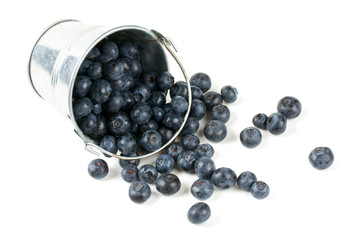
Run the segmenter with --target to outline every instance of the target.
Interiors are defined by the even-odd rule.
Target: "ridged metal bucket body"
[[[30,81],[36,93],[46,101],[52,104],[59,112],[73,123],[76,133],[84,140],[85,144],[94,143],[94,141],[82,132],[76,123],[72,108],[72,96],[75,79],[81,64],[91,49],[98,43],[105,38],[111,36],[111,40],[119,44],[123,41],[130,40],[134,42],[139,46],[142,69],[144,71],[160,72],[169,70],[168,64],[165,52],[165,47],[169,50],[182,69],[187,82],[187,77],[181,64],[168,47],[168,45],[173,46],[170,40],[163,37],[160,33],[137,26],[121,26],[117,27],[99,26],[91,25],[74,20],[64,20],[51,25],[40,37],[36,43],[31,54],[28,68]],[[185,117],[185,121],[189,115],[190,106]],[[189,93],[191,93],[190,85],[188,84]],[[191,95],[189,99],[191,103]],[[185,122],[184,123],[180,129],[184,126]],[[102,153],[106,152],[101,150]]]

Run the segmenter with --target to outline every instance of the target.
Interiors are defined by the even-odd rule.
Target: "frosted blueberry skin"
[[[287,120],[283,114],[279,113],[272,113],[268,118],[267,123],[266,121],[266,126],[270,133],[274,134],[275,135],[279,135],[285,132],[287,124]]]
[[[150,119],[147,123],[143,124],[140,125],[138,130],[142,133],[143,133],[148,130],[158,130],[158,125],[156,121],[152,119]]]
[[[164,174],[164,173],[168,173],[172,172],[175,166],[175,161],[170,155],[166,154],[161,154],[157,159],[155,163],[156,169],[157,167],[158,172]]]
[[[126,103],[123,95],[118,91],[112,91],[107,101],[103,103],[102,108],[105,111],[109,113],[115,113],[117,112],[126,105]]]
[[[112,60],[112,61],[105,63],[103,67],[103,74],[105,79],[109,81],[115,81],[117,80],[123,75],[124,71],[124,67],[122,63],[117,60]]]
[[[87,115],[92,111],[93,107],[93,102],[88,98],[85,97],[76,99],[75,100],[73,104],[73,113],[75,117],[75,119],[79,119],[82,117]]]
[[[138,168],[134,165],[129,164],[123,168],[121,172],[121,176],[125,181],[130,183],[134,182],[138,180]]]
[[[147,183],[151,183],[155,182],[158,176],[158,172],[156,168],[154,166],[147,164],[141,167],[138,172],[138,176],[140,180]]]
[[[138,144],[147,151],[150,152],[152,152],[160,148],[162,144],[162,138],[159,132],[155,130],[148,130],[144,132],[139,140]]]
[[[190,84],[193,86],[195,86],[199,87],[202,91],[204,93],[206,93],[211,87],[211,80],[209,76],[207,74],[199,72],[191,76],[190,80]]]
[[[93,130],[90,136],[94,139],[100,139],[104,136],[105,136],[107,132],[106,123],[106,118],[102,115],[96,115],[97,123],[97,125]]]
[[[141,78],[143,83],[151,90],[157,90],[158,88],[158,86],[156,84],[158,78],[158,74],[154,72],[150,72],[152,73],[146,73],[142,74]]]
[[[202,95],[203,97],[203,93],[202,91],[199,87],[195,86],[191,86],[192,99],[201,99]]]
[[[239,188],[246,191],[250,191],[251,186],[257,181],[256,175],[253,173],[249,171],[244,171],[246,172],[242,172],[237,179],[237,184]]]
[[[180,96],[174,96],[171,100],[171,106],[172,110],[176,113],[183,113],[187,111],[188,107],[189,106],[187,101],[184,97]]]
[[[192,117],[188,117],[188,118],[181,132],[180,133],[181,136],[184,136],[190,134],[195,134],[199,128],[199,122],[196,118]]]
[[[230,119],[230,111],[228,107],[224,105],[215,105],[210,112],[211,119],[213,120],[217,120],[221,121],[225,123]]]
[[[282,113],[287,119],[292,119],[297,117],[300,115],[302,108],[300,101],[294,97],[286,96],[279,101],[277,107],[278,112]]]
[[[268,121],[268,117],[267,115],[263,113],[258,113],[260,114],[257,114],[253,117],[252,122],[253,123],[255,127],[265,130],[267,129],[266,125],[267,119]]]
[[[161,122],[165,114],[165,111],[160,107],[155,107],[157,106],[153,107],[152,108],[152,113],[151,117],[157,122]]]
[[[165,195],[172,195],[176,193],[180,190],[181,186],[181,183],[179,179],[176,175],[169,173],[165,174],[162,174],[156,181],[156,190]]]
[[[94,104],[93,107],[92,111],[94,114],[98,114],[102,113],[102,104],[98,103],[96,104]]]
[[[312,166],[317,169],[321,170],[326,169],[332,165],[334,161],[334,155],[331,149],[327,147],[318,147],[311,151],[311,152],[309,156],[309,160]]]
[[[173,98],[175,96],[181,96],[185,98],[186,99],[188,99],[188,90],[187,85],[186,83],[182,81],[179,81],[175,83],[170,90],[170,97]]]
[[[149,121],[151,117],[152,113],[152,111],[151,106],[147,104],[142,102],[139,102],[135,104],[130,113],[131,120],[136,124],[143,124]]]
[[[129,193],[129,197],[133,202],[138,203],[143,203],[147,201],[150,198],[151,194],[151,190],[148,184],[144,182],[140,181],[135,181],[137,182],[134,182],[130,185],[128,195]]]
[[[180,169],[186,172],[194,172],[194,166],[197,159],[198,158],[195,152],[191,151],[182,151],[177,158],[177,164]]]
[[[87,71],[87,75],[94,80],[99,79],[103,76],[103,73],[102,64],[98,62],[93,62],[89,67],[88,65]]]
[[[188,210],[187,217],[190,222],[194,224],[199,224],[203,223],[209,219],[211,215],[211,211],[209,206],[205,203],[203,202],[199,202],[195,204]]]
[[[257,128],[253,127],[247,127],[249,128],[245,128],[240,134],[240,140],[243,145],[248,148],[254,148],[258,146],[261,143],[262,139],[262,135],[260,131]]]
[[[210,180],[204,179],[198,179],[192,184],[191,188],[191,192],[193,196],[199,200],[204,200],[208,199],[212,196],[214,189],[214,187]]]
[[[97,119],[95,114],[91,113],[81,118],[79,123],[79,127],[82,131],[84,134],[89,135],[93,133],[97,127]]]
[[[167,72],[164,72],[159,75],[159,76],[156,83],[160,90],[164,91],[168,90],[172,88],[174,84],[174,78],[171,73]]]
[[[209,158],[211,158],[214,154],[214,150],[212,146],[210,144],[206,143],[204,144],[202,144],[197,147],[196,152],[199,157],[204,157],[202,156]]]
[[[200,144],[200,140],[197,136],[192,134],[187,134],[189,135],[184,136],[182,140],[182,143],[186,150],[195,151],[199,145]]]
[[[136,138],[133,134],[129,133],[122,135],[118,138],[117,142],[117,146],[122,155],[128,156],[136,152],[138,146],[137,145]]]
[[[178,156],[184,151],[185,151],[185,150],[181,143],[179,142],[175,142],[171,144],[166,148],[165,152],[172,157],[173,157],[174,160],[177,160]]]
[[[269,195],[270,189],[269,187],[266,183],[261,181],[258,181],[251,185],[250,191],[252,195],[253,196],[258,199],[262,199],[265,198]]]
[[[100,159],[96,159],[92,161],[91,161],[88,166],[88,172],[90,176],[96,179],[101,179],[105,177],[108,173],[109,169],[107,164],[104,160]]]
[[[110,85],[109,82],[103,79],[99,79],[93,82],[88,94],[91,100],[95,103],[103,103],[107,101],[110,95],[112,90]]]
[[[121,42],[118,47],[119,55],[120,57],[127,58],[134,60],[140,59],[139,58],[139,51],[137,45],[129,41],[124,41],[126,42]]]
[[[206,93],[205,93],[201,99],[204,104],[205,104],[207,111],[211,111],[213,107],[217,105],[221,105],[223,104],[223,100],[221,95],[218,93],[214,91],[210,91]]]
[[[216,170],[215,163],[209,158],[202,156],[203,157],[199,157],[195,163],[194,167],[196,175],[200,178],[203,179],[211,179],[213,172]]]
[[[225,85],[221,90],[221,95],[224,101],[228,103],[232,103],[236,101],[237,100],[238,92],[236,88],[232,86],[228,85]]]
[[[129,165],[133,165],[138,166],[140,162],[140,159],[133,160],[129,160],[119,159],[119,165],[123,168],[124,168]]]
[[[114,42],[107,40],[102,44],[101,49],[102,55],[106,56],[107,57],[112,60],[117,59],[119,56],[119,51],[118,47]]]
[[[73,92],[73,96],[77,98],[84,97],[86,96],[90,89],[92,84],[92,82],[90,78],[86,76],[82,75],[78,76],[77,75],[74,85]]]
[[[136,103],[135,99],[132,93],[133,92],[131,92],[127,90],[122,90],[124,91],[120,91],[120,95],[121,95],[124,101],[124,105],[121,106],[121,110],[125,111],[129,111]]]
[[[235,185],[237,178],[237,177],[234,171],[229,168],[221,167],[223,168],[219,168],[213,172],[211,179],[212,182],[217,188],[222,189],[227,189],[231,188]]]
[[[174,130],[171,129],[166,127],[167,126],[161,126],[158,130],[158,131],[160,134],[162,138],[162,143],[164,144],[168,142],[174,135],[175,134]]]
[[[162,123],[167,127],[175,130],[176,129],[180,128],[180,127],[184,120],[183,116],[181,114],[170,111],[172,112],[166,112],[162,120]]]
[[[80,66],[77,75],[78,73],[78,76],[86,74],[87,72],[88,67],[94,62],[88,59],[85,59],[81,64]]]
[[[90,51],[86,57],[86,59],[93,60],[94,60],[101,54],[100,50],[96,47],[93,47]]]
[[[117,137],[124,134],[128,133],[131,130],[132,126],[131,120],[127,114],[124,112],[120,111],[116,113],[111,115],[107,118],[107,123],[106,123],[108,131]]]
[[[103,149],[111,153],[116,154],[118,150],[117,144],[116,141],[117,141],[115,137],[111,135],[105,135],[101,140],[99,146]]]
[[[143,102],[145,103],[150,99],[151,95],[151,91],[146,85],[142,84],[137,84],[132,90],[132,92],[136,102]]]
[[[200,100],[199,99],[196,99],[192,100],[191,108],[189,117],[192,117],[197,118],[195,119],[199,120],[203,119],[206,114],[206,107],[204,103]]]
[[[150,99],[148,103],[153,107],[162,107],[164,106],[166,102],[166,98],[164,93],[160,91],[152,91]]]
[[[205,137],[210,141],[216,142],[220,142],[225,139],[225,138],[227,134],[227,129],[224,123],[220,121],[216,120],[211,120],[205,125],[204,132]]]
[[[134,87],[135,86],[135,82],[133,78],[131,76],[123,75],[120,78],[114,81],[111,81],[109,82],[111,87],[113,91],[128,91]]]

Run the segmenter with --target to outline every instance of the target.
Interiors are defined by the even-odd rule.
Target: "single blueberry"
[[[151,96],[149,102],[150,106],[155,107],[162,107],[164,106],[166,102],[166,98],[164,93],[160,91],[152,91]]]
[[[190,222],[194,224],[199,224],[203,223],[209,219],[211,215],[211,211],[209,206],[205,203],[203,202],[199,202],[195,204],[188,210],[187,217]]]
[[[195,134],[199,128],[199,122],[196,118],[192,117],[188,117],[188,118],[181,132],[180,133],[181,136],[184,136],[188,134]]]
[[[248,148],[252,148],[256,147],[260,144],[262,140],[262,135],[258,128],[252,127],[247,127],[249,128],[245,128],[240,134],[240,140],[243,145]]]
[[[213,107],[210,113],[211,119],[213,120],[217,120],[221,121],[225,123],[230,119],[230,112],[229,108],[224,105],[217,105]]]
[[[110,85],[108,81],[101,79],[97,79],[99,80],[94,81],[90,89],[89,94],[90,99],[95,103],[103,103],[107,101],[110,95],[112,90]]]
[[[131,69],[132,71],[130,75],[135,78],[139,78],[140,74],[141,74],[142,68],[140,61],[136,60],[132,60],[131,63]]]
[[[120,43],[118,47],[119,53],[120,56],[125,58],[134,59],[136,59],[135,60],[139,58],[139,50],[137,45],[132,42],[128,41],[123,41],[125,42]]]
[[[166,103],[163,107],[163,109],[165,113],[172,112],[173,111],[171,107],[171,103]]]
[[[278,112],[282,113],[287,119],[292,119],[297,117],[300,115],[302,108],[302,106],[299,100],[294,97],[287,96],[287,97],[282,98],[278,103],[277,108]]]
[[[137,181],[138,179],[138,168],[134,165],[130,165],[130,164],[128,165],[122,169],[121,173],[121,177],[127,182],[131,183]]]
[[[116,142],[116,138],[114,136],[110,135],[106,135],[101,139],[100,143],[100,147],[105,150],[111,153],[116,154],[118,150],[117,144]],[[109,155],[104,155],[107,156]]]
[[[101,45],[102,54],[100,54],[97,58],[97,60],[103,63],[113,60],[118,58],[119,54],[118,46],[114,43],[114,42],[107,40]]]
[[[93,47],[88,54],[87,53],[86,59],[94,60],[101,54],[100,50],[96,47]]]
[[[140,159],[133,160],[129,160],[119,159],[119,163],[122,168],[124,168],[129,165],[133,165],[138,166],[140,162]]]
[[[77,74],[78,76],[81,75],[86,74],[87,72],[87,70],[89,67],[93,62],[93,61],[86,59],[85,59],[80,66]]]
[[[167,127],[162,125],[158,130],[158,131],[160,134],[162,138],[162,144],[164,144],[168,142],[174,135],[175,133],[173,129],[167,128]]]
[[[215,164],[210,158],[206,157],[202,156],[204,157],[199,157],[197,161],[196,160],[194,168],[197,176],[202,179],[206,178],[211,178],[211,177],[213,173],[216,169]]]
[[[251,186],[256,182],[257,182],[257,179],[255,174],[249,171],[244,171],[246,172],[242,172],[237,179],[237,184],[239,188],[246,191],[250,191]]]
[[[175,166],[175,161],[170,155],[166,154],[161,154],[157,159],[155,163],[157,169],[159,173],[167,173],[172,172]]]
[[[98,114],[100,115],[96,115],[97,126],[94,128],[91,134],[91,137],[95,139],[99,139],[105,136],[107,132],[106,123],[106,118],[102,115]]]
[[[190,83],[192,86],[196,86],[200,88],[204,94],[205,93],[211,88],[211,80],[209,76],[207,74],[203,73],[200,72],[193,75],[192,76],[190,79]]]
[[[212,183],[217,187],[221,189],[227,189],[231,188],[235,185],[237,178],[237,177],[234,171],[229,168],[223,167],[221,168],[219,168],[214,171],[211,178]]]
[[[78,77],[77,75],[74,85],[73,92],[73,96],[77,98],[81,97],[85,97],[91,88],[92,82],[88,76],[80,75]]]
[[[183,116],[180,114],[173,112],[167,112],[169,113],[165,113],[164,118],[163,116],[162,122],[165,126],[172,129],[176,129],[180,128],[184,120]]]
[[[204,132],[205,137],[210,141],[216,142],[220,142],[225,139],[225,138],[227,134],[227,129],[224,123],[220,121],[216,120],[211,120],[205,125]]]
[[[102,113],[102,104],[98,103],[97,103],[93,105],[93,107],[92,111],[94,114],[98,114]]]
[[[311,152],[309,156],[309,160],[312,166],[317,169],[321,170],[325,169],[329,167],[333,164],[334,159],[334,155],[331,149],[327,147],[318,147],[311,151]]]
[[[128,156],[136,152],[137,146],[137,144],[136,139],[134,135],[130,133],[126,133],[126,134],[120,136],[117,141],[117,146],[122,155]]]
[[[91,113],[85,116],[80,119],[79,127],[82,131],[84,134],[89,135],[93,133],[93,132],[97,127],[97,119],[95,114]]]
[[[175,142],[171,144],[167,147],[165,152],[172,157],[173,157],[174,160],[177,160],[178,156],[184,151],[185,151],[185,150],[181,143],[179,142]]]
[[[136,78],[137,78],[141,71],[141,67],[140,63],[135,60],[133,60],[126,58],[121,58],[117,60],[119,64],[121,64],[122,65],[124,70],[123,74],[129,76]]]
[[[251,194],[255,197],[255,198],[260,199],[266,198],[269,194],[270,189],[268,185],[264,182],[260,181],[256,181],[258,182],[253,183],[250,189]]]
[[[157,90],[158,88],[158,86],[156,84],[158,77],[157,73],[153,72],[149,73],[144,73],[141,78],[143,82],[149,89],[153,91],[153,90]]]
[[[148,130],[158,130],[158,125],[156,121],[152,119],[149,120],[149,121],[145,123],[140,125],[139,127],[139,131],[142,133],[143,133]]]
[[[193,99],[201,99],[203,95],[203,93],[201,89],[199,87],[195,86],[191,86],[192,98]]]
[[[275,135],[279,135],[285,132],[287,124],[287,120],[285,116],[283,114],[279,113],[272,113],[268,118],[267,123],[266,121],[266,126],[270,133],[274,134]]]
[[[142,102],[139,102],[135,104],[130,113],[130,116],[133,122],[137,124],[143,124],[149,121],[151,117],[152,113],[152,111],[151,106],[147,104]]]
[[[212,196],[214,189],[214,187],[210,180],[204,179],[198,179],[192,184],[191,188],[191,192],[193,196],[199,200],[204,200],[208,199]]]
[[[160,148],[162,144],[162,138],[159,132],[155,130],[148,130],[143,133],[141,138],[139,141],[139,145],[145,149],[147,151],[152,152]]]
[[[131,184],[129,188],[129,197],[133,202],[138,203],[143,203],[147,201],[150,198],[151,194],[151,190],[149,185],[145,182],[140,181],[136,181]]]
[[[184,151],[180,153],[177,158],[177,164],[180,169],[187,172],[194,172],[194,166],[196,161],[198,157],[195,152],[191,151]]]
[[[123,74],[124,72],[124,68],[122,63],[117,60],[113,60],[104,64],[103,69],[104,78],[109,81],[115,81],[119,79]]]
[[[187,82],[179,81],[177,82],[176,82],[170,90],[170,97],[173,98],[175,96],[181,96],[185,98],[186,99],[188,99],[188,87],[186,83]]]
[[[137,84],[133,90],[132,91],[133,94],[136,102],[146,102],[150,99],[151,95],[151,91],[146,85],[142,84]]]
[[[132,126],[132,125],[131,121],[129,117],[125,112],[120,111],[116,113],[111,115],[107,118],[107,129],[115,136],[119,136],[125,134],[129,132]]]
[[[118,112],[121,108],[125,106],[126,104],[125,100],[122,94],[118,91],[112,91],[107,101],[103,103],[102,108],[103,106],[103,110],[109,113],[114,113]]]
[[[253,118],[252,121],[255,127],[265,130],[267,129],[266,125],[267,119],[268,121],[268,117],[267,115],[263,113],[258,113],[260,114],[256,114]]]
[[[196,152],[199,157],[204,157],[202,156],[209,158],[213,157],[214,153],[214,149],[210,144],[206,143],[204,144],[202,144],[197,147]]]
[[[171,100],[171,106],[172,110],[176,113],[183,113],[187,111],[188,107],[189,106],[187,101],[184,97],[180,96],[174,96]]]
[[[176,175],[169,173],[165,173],[167,174],[162,174],[156,181],[156,190],[165,195],[172,195],[176,193],[180,190],[181,186],[181,183],[179,179]]]
[[[206,107],[204,103],[201,100],[195,99],[193,100],[192,101],[190,115],[190,117],[193,117],[199,120],[203,119],[206,114]]]
[[[158,107],[152,107],[152,114],[151,116],[155,121],[160,122],[161,122],[165,114],[165,112],[162,108]]]
[[[159,75],[159,76],[156,83],[159,88],[159,89],[163,91],[168,90],[172,88],[174,84],[174,78],[171,73],[167,72],[164,72]]]
[[[110,84],[111,88],[115,91],[128,91],[134,87],[135,85],[135,81],[132,76],[122,75],[120,78],[115,81],[111,81]]]
[[[232,103],[236,101],[237,99],[238,92],[236,88],[232,86],[228,85],[225,85],[221,90],[221,95],[224,101],[228,103]]]
[[[214,91],[210,91],[206,93],[205,93],[201,99],[202,101],[205,105],[207,110],[210,111],[211,111],[213,107],[217,105],[221,105],[223,104],[223,100],[221,95],[218,93]]]
[[[91,78],[95,80],[96,79],[100,79],[103,75],[103,73],[102,64],[98,62],[93,62],[89,67],[88,65],[87,71],[87,75]]]
[[[132,93],[133,92],[131,92],[127,90],[122,90],[124,91],[120,91],[120,95],[123,97],[124,101],[124,105],[122,105],[121,110],[128,111],[136,104],[135,99]]]
[[[109,170],[108,165],[104,160],[100,159],[95,159],[90,162],[88,166],[88,172],[90,176],[96,179],[101,179],[105,177],[107,175]]]
[[[73,104],[73,113],[75,117],[75,119],[79,119],[82,117],[87,115],[92,111],[93,107],[93,103],[89,98],[83,97],[84,98],[75,99],[75,100]]]
[[[187,134],[189,135],[184,136],[182,140],[183,145],[185,148],[186,149],[191,151],[195,151],[199,145],[200,144],[200,140],[197,136],[192,134]]]
[[[158,172],[156,168],[154,166],[147,164],[146,164],[139,168],[138,175],[141,181],[148,183],[152,183],[155,182],[158,176]]]

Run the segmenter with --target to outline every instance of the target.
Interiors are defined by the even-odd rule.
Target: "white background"
[[[9,1],[1,10],[1,65],[1,109],[0,222],[0,239],[174,239],[195,238],[274,239],[360,239],[358,228],[360,210],[359,203],[359,99],[358,90],[360,58],[360,5],[358,1],[307,0],[297,1],[174,1],[33,1]],[[129,184],[120,178],[121,169],[115,159],[109,159],[110,172],[105,179],[98,181],[88,177],[87,163],[96,157],[84,150],[82,141],[74,134],[71,124],[50,105],[35,94],[28,81],[27,62],[34,43],[45,28],[56,20],[70,18],[97,25],[137,25],[156,30],[172,38],[180,50],[178,54],[189,75],[202,71],[209,74],[213,83],[212,89],[219,91],[224,84],[234,85],[239,91],[239,101],[228,105],[232,115],[228,125],[228,136],[224,142],[213,144],[216,152],[213,158],[217,167],[230,167],[238,174],[246,170],[252,171],[270,186],[270,196],[260,201],[235,187],[226,191],[216,190],[212,198],[206,201],[211,206],[212,216],[204,225],[193,225],[186,219],[187,210],[197,201],[188,191],[196,176],[176,171],[183,184],[180,192],[170,197],[161,196],[152,184],[153,195],[145,204],[139,205],[130,201],[127,194]],[[282,136],[275,136],[263,131],[263,141],[257,149],[246,149],[239,141],[239,131],[251,125],[252,116],[259,112],[270,114],[275,111],[278,100],[287,95],[298,97],[304,109],[299,118],[289,121],[287,130]],[[335,162],[329,169],[322,171],[314,169],[308,161],[308,153],[317,146],[328,146],[334,151]],[[145,160],[140,164],[155,162],[153,158]],[[207,142],[200,129],[201,142]]]

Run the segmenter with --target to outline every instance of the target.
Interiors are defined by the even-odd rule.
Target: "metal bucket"
[[[84,141],[86,149],[97,155],[103,154],[127,160],[146,158],[162,150],[168,145],[175,140],[185,124],[190,112],[191,102],[191,88],[184,68],[172,49],[177,50],[171,40],[154,30],[150,30],[137,26],[123,26],[113,27],[89,25],[75,20],[63,20],[55,23],[48,27],[40,37],[33,48],[30,58],[28,68],[29,78],[32,86],[38,95],[46,101],[52,104],[60,113],[71,121],[78,136]],[[111,35],[112,40],[120,42],[124,40],[129,40],[133,41],[142,49],[140,57],[142,66],[144,71],[167,71],[169,68],[166,56],[166,50],[170,53],[179,66],[183,74],[188,87],[189,97],[188,96],[189,107],[185,115],[183,124],[169,141],[156,151],[136,157],[126,157],[111,153],[99,147],[94,140],[85,135],[78,126],[75,120],[72,107],[72,99],[74,82],[81,64],[91,49],[96,46],[98,42]]]

